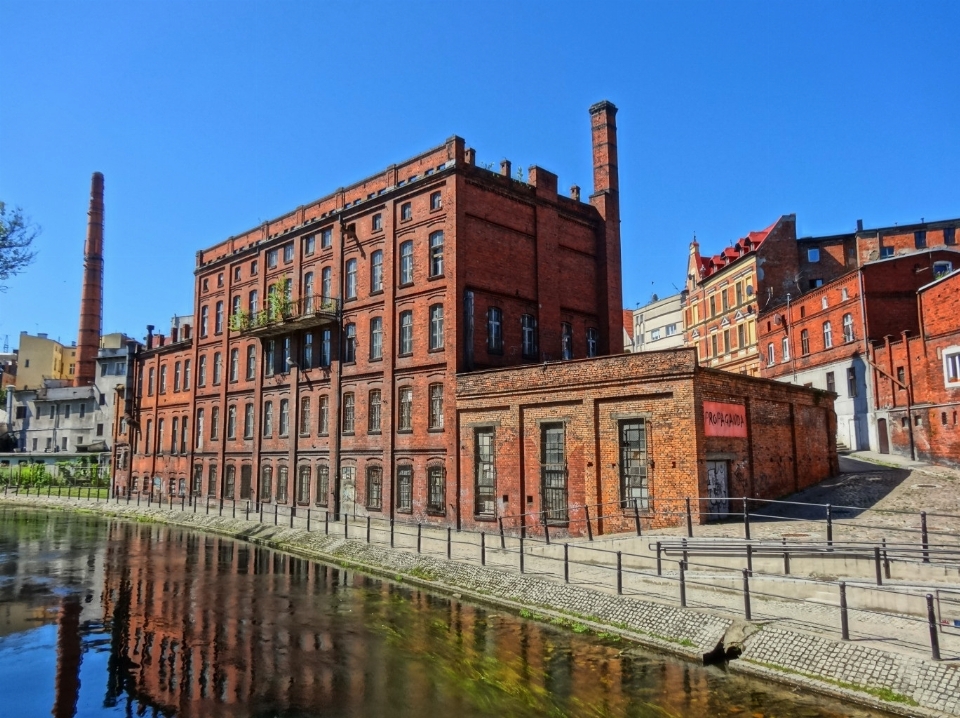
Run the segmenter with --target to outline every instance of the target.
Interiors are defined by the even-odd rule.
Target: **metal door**
[[[878,429],[879,449],[879,453],[884,454],[889,454],[889,441],[887,429],[887,420],[882,418],[877,421]]]
[[[565,462],[564,429],[563,424],[548,424],[541,427],[541,437],[542,503],[547,523],[568,524],[567,468]]]
[[[728,461],[707,461],[707,490],[708,494],[707,511],[707,520],[714,520],[725,518],[728,514]]]

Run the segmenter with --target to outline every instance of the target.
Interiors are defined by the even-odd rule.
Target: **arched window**
[[[443,263],[444,245],[444,236],[443,231],[436,231],[429,235],[429,245],[430,277],[437,277],[443,275],[444,269]]]
[[[302,465],[298,468],[297,489],[297,502],[300,506],[309,504],[310,492],[310,486],[311,470],[309,465]]]
[[[357,296],[357,259],[351,259],[346,262],[345,270],[345,299],[355,299]]]
[[[304,397],[301,402],[300,413],[300,419],[299,434],[302,436],[307,436],[310,434],[311,424],[311,402],[310,397]]]
[[[262,467],[261,476],[260,497],[262,502],[270,502],[272,499],[272,492],[273,488],[272,484],[273,474],[273,470],[272,466],[267,465]]]
[[[823,323],[823,336],[824,348],[827,349],[832,347],[832,332],[831,323],[827,321]]]
[[[277,502],[285,503],[287,500],[288,478],[288,468],[285,466],[280,466],[278,470],[277,489],[276,494]]]
[[[428,503],[427,508],[429,513],[445,513],[445,491],[444,470],[442,466],[436,465],[427,467],[428,493]]]
[[[273,431],[273,404],[270,400],[264,403],[263,418],[263,437],[272,437]]]
[[[378,466],[368,466],[366,480],[366,509],[380,511],[382,507],[382,467]]]
[[[247,403],[245,406],[244,423],[243,435],[245,439],[252,439],[254,434],[254,407],[252,403]]]
[[[329,488],[329,467],[325,464],[319,464],[316,468],[316,483],[315,502],[317,506],[328,506]]]
[[[852,314],[848,313],[843,315],[842,324],[843,330],[844,342],[851,342],[855,340],[854,332],[853,319]]]
[[[775,348],[773,343],[769,343],[767,349],[767,360],[768,366],[772,366],[775,362]]]

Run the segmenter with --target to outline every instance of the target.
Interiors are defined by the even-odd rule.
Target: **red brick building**
[[[760,314],[758,330],[760,347],[763,354],[762,376],[835,392],[839,446],[862,450],[879,446],[876,421],[871,414],[875,387],[868,364],[870,343],[906,330],[915,334],[919,329],[916,307],[918,289],[936,276],[960,266],[960,254],[946,247],[870,261],[824,284],[771,307]]]
[[[887,335],[882,342],[874,343],[872,351],[872,374],[876,389],[874,406],[879,434],[880,452],[892,452],[921,459],[960,467],[960,340],[960,268],[920,288],[916,295],[914,328],[902,331],[898,336]]]
[[[136,360],[137,382],[126,395],[129,422],[117,424],[117,441],[129,450],[132,461],[115,473],[118,489],[146,488],[301,505],[328,506],[332,511],[401,513],[452,521],[456,494],[450,479],[456,475],[455,374],[473,370],[622,352],[619,206],[615,106],[605,101],[590,108],[595,188],[586,203],[575,186],[568,197],[559,195],[556,175],[532,166],[526,182],[515,179],[506,160],[498,174],[475,165],[475,154],[459,137],[197,254],[193,321],[168,337],[152,336]]]
[[[682,523],[688,496],[698,520],[740,510],[739,504],[729,507],[728,497],[778,498],[816,483],[838,472],[832,395],[827,392],[700,367],[693,349],[683,348],[578,361],[465,373],[457,376],[457,431],[459,435],[457,512],[468,526],[479,527],[500,517],[513,529],[520,523],[537,532],[543,521],[579,535],[585,531],[586,503],[595,533],[633,529],[635,499],[645,524]]]

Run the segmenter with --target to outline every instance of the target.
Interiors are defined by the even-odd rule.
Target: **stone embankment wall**
[[[437,592],[522,611],[559,623],[580,623],[596,631],[617,634],[637,643],[700,661],[740,652],[740,659],[729,662],[730,670],[756,675],[905,716],[960,716],[960,667],[954,662],[937,662],[761,624],[749,624],[718,612],[681,608],[624,596],[613,596],[581,586],[554,583],[532,575],[412,553],[332,534],[251,523],[243,520],[119,504],[75,503],[42,497],[0,496],[0,503],[41,508],[85,511],[134,520],[148,520],[234,537],[308,558],[334,563]]]

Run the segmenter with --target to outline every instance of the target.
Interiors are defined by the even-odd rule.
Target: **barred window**
[[[381,510],[382,502],[382,468],[378,466],[367,466],[366,487],[366,508],[372,510]]]
[[[236,470],[235,466],[231,464],[226,467],[225,474],[224,498],[233,499],[234,497],[236,474]]]
[[[262,467],[261,474],[261,480],[260,495],[261,501],[266,502],[272,501],[272,494],[273,488],[272,484],[273,474],[273,467],[268,465]]]
[[[210,465],[208,471],[207,495],[211,497],[216,495],[217,481],[217,467],[214,465]]]
[[[444,472],[443,467],[437,466],[432,466],[427,468],[428,488],[428,511],[438,513],[445,513],[445,491]]]
[[[287,502],[288,476],[288,468],[285,466],[280,466],[278,470],[277,491],[277,501],[283,503]]]
[[[429,411],[429,429],[442,429],[444,425],[443,404],[443,385],[439,383],[429,385],[429,396],[430,400]]]
[[[202,491],[202,481],[203,469],[202,464],[196,464],[194,468],[191,487],[191,495],[196,496],[200,496]]]
[[[308,505],[310,496],[310,485],[311,471],[309,465],[301,465],[298,470],[297,493],[297,503],[303,505]]]
[[[343,425],[342,429],[344,434],[354,434],[355,414],[354,395],[351,391],[343,394]]]
[[[396,502],[398,511],[408,512],[412,512],[412,499],[413,469],[412,465],[402,465],[397,467],[397,483]]]
[[[398,412],[398,431],[408,431],[412,430],[412,417],[413,391],[411,387],[401,387],[398,391],[398,395],[399,399],[398,403],[399,407]]]
[[[326,464],[321,464],[316,466],[316,487],[315,502],[317,506],[328,506],[329,486],[329,468]]]
[[[369,391],[368,402],[368,433],[379,433],[381,430],[381,390],[376,389]]]

